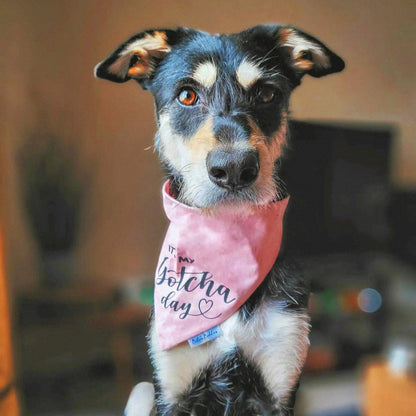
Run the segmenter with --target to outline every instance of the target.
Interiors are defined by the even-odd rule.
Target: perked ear
[[[134,79],[144,86],[145,81],[151,78],[158,65],[171,50],[173,46],[181,40],[187,29],[179,28],[175,30],[147,30],[135,35],[122,44],[108,57],[96,66],[94,72],[95,76],[115,82],[122,83]]]
[[[345,65],[344,61],[318,40],[294,27],[290,26],[283,26],[278,28],[277,33],[278,43],[285,53],[289,67],[294,71],[297,78],[300,79],[303,75],[308,74],[314,77],[319,77],[344,70]]]

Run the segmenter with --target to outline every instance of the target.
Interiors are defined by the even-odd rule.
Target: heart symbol
[[[203,316],[211,310],[213,306],[213,301],[211,300],[206,300],[205,298],[201,298],[203,299],[200,299],[198,306],[200,312]]]

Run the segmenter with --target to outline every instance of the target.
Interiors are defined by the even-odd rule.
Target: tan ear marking
[[[148,56],[145,52],[141,51],[133,51],[133,53],[131,57],[130,56],[130,61],[129,65],[131,65],[132,61],[132,59],[136,58],[136,62],[128,69],[128,75],[132,77],[139,76],[140,76],[149,72],[150,72],[151,68],[151,62]]]
[[[128,75],[133,78],[138,78],[150,73],[152,70],[152,58],[160,58],[164,55],[170,52],[171,48],[167,43],[166,34],[157,30],[155,32],[146,34],[144,37],[135,40],[128,44],[119,54],[118,59],[107,68],[111,73],[122,76]],[[133,58],[136,58],[136,62],[131,66]]]
[[[159,31],[154,31],[156,32],[146,34],[145,36],[130,43],[125,48],[121,53],[121,55],[128,54],[138,50],[142,50],[143,52],[151,55],[157,57],[164,56],[162,55],[170,52],[171,48],[167,42],[166,34]]]
[[[306,71],[312,69],[314,65],[324,68],[328,67],[330,63],[329,59],[325,54],[322,48],[317,44],[298,33],[292,29],[281,29],[279,33],[279,45],[283,47],[287,47],[291,49],[291,53],[293,61],[293,65],[297,68]],[[306,52],[308,52],[312,60],[304,58]]]
[[[294,65],[298,68],[307,71],[313,68],[313,63],[311,60],[305,59],[303,57],[304,54],[302,53],[305,51],[300,51],[296,56],[294,59]]]
[[[279,34],[279,44],[280,46],[284,46],[287,42],[289,38],[289,37],[294,31],[291,29],[280,29]]]

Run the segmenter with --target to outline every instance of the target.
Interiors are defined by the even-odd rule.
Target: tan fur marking
[[[282,150],[286,140],[287,115],[285,112],[282,116],[282,123],[279,129],[270,140],[267,140],[264,135],[252,119],[249,118],[249,124],[252,130],[252,134],[249,141],[252,146],[257,149],[260,159],[260,171],[257,181],[260,187],[272,178],[275,162],[282,154]]]
[[[128,73],[131,77],[138,76],[151,72],[151,62],[148,55],[145,51],[141,50],[136,50],[130,55],[130,59],[131,59],[131,55],[136,54],[139,59],[136,65],[133,66],[129,68]]]
[[[321,47],[316,43],[304,37],[292,29],[281,29],[279,33],[279,39],[278,44],[283,47],[287,47],[291,49],[294,67],[306,71],[312,69],[314,65],[325,68],[329,66],[329,59],[325,54]],[[302,51],[309,51],[313,57],[313,62],[302,58]]]
[[[218,141],[215,137],[213,130],[213,121],[210,117],[205,123],[195,134],[189,141],[187,147],[189,148],[191,156],[191,163],[195,163],[199,161],[205,161],[208,153],[218,145]]]
[[[284,46],[287,42],[289,38],[293,33],[293,30],[291,29],[281,29],[279,32],[279,42],[278,42],[280,46]]]
[[[237,69],[236,74],[237,79],[240,84],[246,89],[247,89],[257,81],[261,77],[262,73],[261,69],[254,63],[244,59],[241,63]]]
[[[282,116],[282,123],[279,129],[271,139],[269,143],[267,141],[260,129],[257,126],[252,119],[249,119],[249,123],[252,130],[252,134],[250,140],[251,145],[257,149],[260,153],[266,151],[268,156],[273,164],[281,154],[283,145],[284,145],[286,138],[287,115],[285,112]]]
[[[109,72],[123,76],[127,74],[132,77],[138,77],[150,73],[152,70],[152,57],[159,58],[171,50],[170,46],[167,44],[166,35],[164,32],[156,31],[155,32],[147,34],[142,38],[132,42],[124,48],[119,57],[109,68]],[[140,59],[133,67],[129,68],[130,62],[133,55],[137,55]]]
[[[136,50],[142,50],[151,55],[157,57],[163,56],[163,54],[170,52],[171,48],[167,43],[166,35],[164,32],[156,31],[155,32],[146,34],[143,38],[137,40],[132,42],[122,51],[122,55],[133,52]]]
[[[202,85],[207,88],[209,88],[213,86],[217,78],[217,68],[213,62],[207,61],[198,65],[196,69],[193,74],[193,78]]]
[[[296,57],[294,63],[297,68],[307,71],[311,69],[312,69],[313,65],[313,61],[312,63],[311,61],[306,59],[302,59],[302,52],[304,51],[300,51]]]

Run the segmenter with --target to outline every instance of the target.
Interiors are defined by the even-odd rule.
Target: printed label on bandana
[[[221,336],[222,334],[221,329],[219,326],[215,326],[215,327],[208,330],[188,340],[188,342],[191,347],[195,347],[203,344],[207,342],[215,339]]]
[[[168,194],[168,182],[164,187],[163,199],[166,213],[171,222],[162,247],[155,275],[155,325],[161,349],[165,350],[186,341],[195,346],[215,338],[209,338],[217,333],[216,327],[237,311],[264,279],[276,260],[280,247],[282,235],[282,219],[289,199],[272,203],[243,216],[234,213],[207,215],[200,210],[181,204]]]

